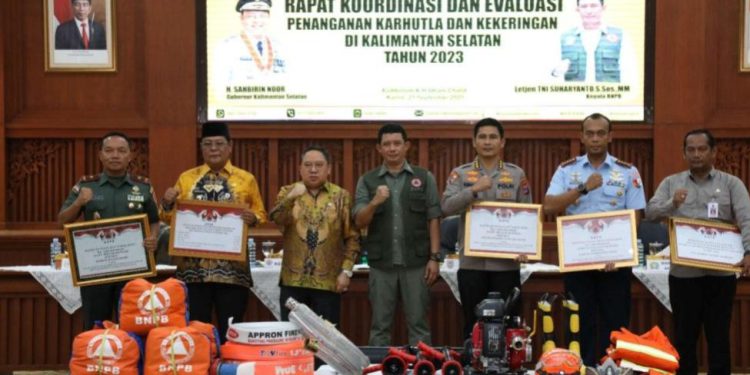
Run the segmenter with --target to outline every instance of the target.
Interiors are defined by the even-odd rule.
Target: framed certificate
[[[157,275],[153,254],[145,249],[142,241],[150,235],[147,215],[142,214],[117,218],[91,221],[69,224],[64,225],[64,233],[69,249],[72,276],[74,286],[83,286],[128,280],[140,277],[149,277]]]
[[[744,251],[741,233],[737,226],[720,222],[672,217],[669,224],[670,248],[671,263],[676,264],[708,269],[733,272],[740,272],[741,268],[733,266],[742,260]]]
[[[472,204],[467,210],[465,224],[464,249],[464,255],[468,256],[494,258],[506,258],[513,259],[520,255],[526,255],[529,260],[541,260],[542,238],[542,224],[541,205],[486,201]]]
[[[621,210],[598,213],[557,217],[557,228],[559,255],[559,265],[561,272],[570,272],[597,269],[601,269],[608,263],[614,263],[617,268],[638,265],[638,259],[635,210]]]
[[[241,215],[246,206],[242,204],[226,203],[209,201],[177,200],[175,208],[175,213],[172,217],[169,247],[169,255],[176,256],[206,258],[240,261],[247,261],[247,252],[246,245],[247,227],[243,221]]]

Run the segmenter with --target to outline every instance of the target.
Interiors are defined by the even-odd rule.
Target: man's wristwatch
[[[577,190],[580,194],[581,195],[585,195],[588,193],[588,189],[587,189],[585,184],[581,183],[580,183],[577,188]]]
[[[343,268],[341,272],[345,274],[348,278],[352,278],[353,274],[353,271],[344,269]]]
[[[431,253],[429,257],[429,260],[434,261],[439,263],[443,261],[443,258],[441,253],[439,252],[435,252],[437,253]]]

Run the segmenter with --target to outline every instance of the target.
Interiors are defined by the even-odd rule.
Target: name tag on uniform
[[[144,202],[144,196],[142,195],[128,195],[127,197],[128,201],[137,202]]]
[[[719,207],[718,202],[714,201],[712,201],[708,203],[707,208],[707,217],[710,218],[718,218]]]

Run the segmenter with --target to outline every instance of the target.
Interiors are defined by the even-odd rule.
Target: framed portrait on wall
[[[116,72],[115,17],[114,10],[115,0],[44,0],[45,54],[45,71],[78,72]]]
[[[739,0],[741,5],[740,18],[740,69],[741,72],[750,72],[750,0]]]

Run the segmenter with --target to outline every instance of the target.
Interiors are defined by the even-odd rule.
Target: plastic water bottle
[[[249,268],[250,268],[256,265],[256,244],[254,238],[248,236],[247,243],[248,262]]]
[[[645,251],[643,243],[641,239],[637,239],[638,256],[639,266],[644,267],[645,267],[646,263],[645,256]]]
[[[55,266],[55,259],[57,255],[62,253],[62,245],[60,241],[59,242],[59,238],[55,237],[50,244],[50,265],[53,269],[57,268]]]

